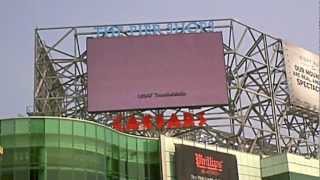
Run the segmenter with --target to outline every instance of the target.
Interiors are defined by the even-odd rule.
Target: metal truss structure
[[[138,118],[146,113],[157,115],[161,113],[166,117],[175,112],[179,117],[184,112],[191,112],[195,114],[205,111],[205,116],[208,120],[208,125],[204,127],[196,127],[189,129],[165,129],[141,130],[129,133],[139,135],[156,137],[162,134],[184,138],[209,144],[213,144],[246,152],[262,154],[272,154],[284,152],[289,152],[314,157],[319,153],[319,146],[317,141],[320,132],[319,121],[319,114],[308,110],[291,105],[288,90],[282,46],[282,40],[266,34],[233,19],[209,20],[213,27],[193,27],[192,32],[205,32],[209,28],[223,33],[225,63],[228,85],[229,104],[224,106],[168,109],[142,111],[126,112],[87,113],[87,77],[86,38],[100,36],[98,28],[107,27],[118,27],[116,33],[120,36],[128,36],[130,26],[156,26],[160,32],[169,32],[166,23],[132,24],[105,26],[89,26],[46,28],[35,29],[35,60],[34,64],[35,72],[33,112],[29,112],[30,115],[63,116],[87,119],[111,126],[113,117],[119,113],[126,117],[134,113]],[[135,28],[130,30],[132,35],[143,32],[148,36],[148,29],[144,30]],[[185,33],[182,27],[177,27],[174,33]],[[106,37],[116,31],[110,32],[105,31],[102,35]],[[191,23],[196,24],[201,21],[190,21],[181,23]]]

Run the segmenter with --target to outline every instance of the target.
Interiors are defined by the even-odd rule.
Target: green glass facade
[[[4,155],[0,157],[0,179],[3,180],[105,180],[115,179],[138,180],[155,180],[160,179],[160,149],[159,140],[127,135],[113,130],[107,127],[93,122],[68,118],[46,117],[30,117],[26,118],[6,119],[0,121],[0,145],[4,147]]]

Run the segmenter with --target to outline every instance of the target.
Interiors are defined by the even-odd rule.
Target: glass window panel
[[[73,144],[73,137],[70,135],[60,135],[60,147],[63,148],[72,148]]]
[[[92,124],[86,124],[86,131],[85,129],[86,133],[86,136],[92,138],[96,138],[96,126]]]
[[[73,148],[83,150],[85,149],[85,139],[87,138],[80,136],[74,136],[73,139]]]
[[[72,176],[73,173],[72,170],[60,169],[59,172],[59,178],[57,179],[62,180],[72,180],[73,179]]]
[[[92,172],[87,172],[87,180],[96,180],[96,174]]]
[[[1,178],[0,179],[3,180],[13,180],[14,176],[14,172],[11,170],[6,170],[8,171],[3,170],[1,174]]]
[[[112,159],[110,157],[106,157],[105,162],[106,160],[106,169],[107,175],[112,174]]]
[[[125,161],[127,161],[127,137],[123,135],[119,135],[119,152],[120,160]]]
[[[95,170],[95,171],[99,169],[99,156],[97,156],[97,154],[90,152],[85,152],[86,160],[86,169]]]
[[[160,161],[159,163],[151,164],[150,167],[150,179],[160,179]]]
[[[128,150],[128,162],[132,163],[136,163],[137,161],[137,143],[136,138],[135,138],[128,136],[127,138],[128,144],[127,142]]]
[[[59,135],[57,134],[46,134],[45,137],[45,146],[48,147],[59,147]]]
[[[39,147],[31,147],[29,152],[30,156],[29,154],[30,158],[30,162],[31,166],[38,166],[42,163],[44,162],[42,160],[44,159],[40,156],[42,155],[41,150]]]
[[[123,135],[119,135],[119,146],[122,148],[126,149],[127,147],[127,136]]]
[[[31,139],[31,138],[30,134],[18,134],[20,135],[16,135],[15,138],[15,146],[18,147],[30,147]]]
[[[112,168],[111,175],[114,176],[118,176],[119,174],[119,160],[117,159],[111,159],[111,170]]]
[[[74,135],[80,136],[84,136],[85,134],[84,135],[85,130],[84,123],[75,121],[73,123],[73,131]]]
[[[128,163],[128,177],[131,178],[138,179],[138,168],[137,163],[129,162]]]
[[[22,169],[20,170],[15,170],[14,173],[14,180],[29,180],[29,175],[30,177],[29,170],[27,169]]]
[[[143,172],[145,172],[144,176],[146,177],[150,177],[150,168],[149,164],[144,164],[144,167],[145,171]]]
[[[97,153],[99,153],[103,155],[105,155],[105,145],[106,147],[105,143],[106,145],[105,141],[98,140],[97,143]]]
[[[107,180],[106,177],[106,175],[102,174],[98,174],[97,176],[97,180]]]
[[[74,171],[73,175],[73,179],[76,180],[86,180],[86,172],[84,171]]]
[[[14,124],[15,120],[2,120],[1,123],[1,135],[7,135],[14,134]]]
[[[73,167],[82,168],[84,169],[87,168],[87,153],[85,151],[79,150],[73,150],[73,159],[72,163],[74,165],[72,165]]]
[[[53,119],[46,119],[45,124],[45,130],[46,134],[58,134],[59,132],[59,120]]]
[[[117,145],[118,147],[119,143],[119,134],[114,132],[112,134],[112,143],[113,145]]]
[[[44,120],[42,119],[31,119],[30,124],[30,132],[33,133],[44,133]]]
[[[89,151],[96,152],[96,139],[88,138],[86,138],[86,150]]]
[[[139,163],[135,165],[137,166],[138,178],[136,179],[145,179],[145,171],[146,171],[145,167],[143,163]]]
[[[96,167],[97,171],[105,173],[106,171],[106,166],[105,159],[106,159],[104,155],[96,154],[97,158],[97,169]]]
[[[15,148],[14,157],[14,163],[16,167],[20,166],[29,167],[30,165],[30,149],[28,148]]]
[[[47,156],[47,165],[50,166],[57,166],[61,165],[59,163],[60,156],[59,158],[60,151],[59,153],[59,148],[46,148]]]
[[[10,167],[14,165],[14,148],[7,148],[9,149],[5,149],[5,155],[2,156],[1,165],[2,168]]]
[[[15,127],[16,131],[15,129],[16,134],[25,134],[29,133],[29,120],[23,119],[17,119],[16,122]]]
[[[140,140],[137,140],[137,150],[140,151],[144,151],[142,152],[147,151],[147,146],[146,142],[147,144],[146,140],[142,139],[138,139]]]
[[[150,140],[148,142],[148,151],[151,152],[158,152],[159,146],[159,145],[158,141]]]
[[[128,171],[127,162],[125,161],[120,160],[119,163],[119,170],[120,180],[121,178],[126,179],[127,175],[128,175]]]
[[[112,131],[106,128],[105,131],[105,140],[106,142],[111,144],[112,142]]]
[[[2,136],[1,139],[1,145],[4,149],[8,148],[12,148],[16,146],[15,143],[15,136],[11,135],[6,135],[8,136]]]
[[[109,157],[113,156],[112,155],[112,135],[110,130],[109,129],[105,129],[105,139],[106,143],[105,150],[106,151],[105,155]]]
[[[72,132],[72,121],[70,120],[60,120],[60,133],[63,134],[67,134],[69,135],[70,134],[71,136]]]
[[[31,169],[29,173],[30,173],[30,180],[40,180],[41,178],[41,176],[40,178],[41,174],[40,170],[36,169]]]
[[[127,161],[133,163],[137,163],[137,159],[138,155],[137,152],[138,151],[128,150],[128,157]]]
[[[112,135],[112,158],[115,159],[119,159],[119,137],[118,133],[113,132]]]
[[[150,140],[148,143],[148,153],[149,153],[148,155],[149,163],[158,163],[160,160],[160,156],[159,147],[160,149],[158,141]]]
[[[44,146],[44,134],[31,134],[31,146]]]
[[[137,139],[133,137],[128,136],[127,139],[128,145],[128,149],[131,150],[136,151],[137,149]]]
[[[137,157],[138,163],[146,163],[147,158],[145,153],[147,150],[147,146],[146,142],[147,144],[146,140],[140,139],[137,142]]]
[[[112,157],[112,144],[110,143],[106,143],[105,146],[105,156],[110,157]]]
[[[47,180],[58,180],[58,176],[59,172],[57,169],[48,169],[47,172]],[[77,180],[79,180],[78,178]]]
[[[105,129],[104,131],[105,128],[101,126],[97,126],[97,139],[103,141],[105,140]]]

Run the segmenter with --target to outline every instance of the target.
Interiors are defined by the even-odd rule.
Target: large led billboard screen
[[[203,179],[226,180],[239,180],[237,164],[237,158],[233,155],[220,152],[203,149],[193,147],[184,145],[179,145],[175,144],[175,171],[177,180],[194,180]]]
[[[116,111],[142,109],[173,108],[176,107],[192,107],[227,104],[227,90],[223,48],[222,32],[207,32],[205,33],[173,34],[169,35],[145,36],[135,36],[111,38],[87,38],[88,77],[88,111],[93,112]]]
[[[287,74],[288,85],[290,100],[291,104],[300,107],[313,111],[320,112],[320,59],[319,55],[313,53],[297,46],[287,43],[283,43],[284,56],[285,60],[286,76]]]

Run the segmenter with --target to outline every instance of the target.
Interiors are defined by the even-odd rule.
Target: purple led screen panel
[[[227,90],[223,48],[222,34],[219,32],[208,32],[206,33],[198,33],[167,35],[149,36],[139,36],[108,38],[87,38],[87,45],[88,71],[88,112],[94,112],[120,111],[127,110],[150,109],[184,107],[195,107],[227,104]]]

